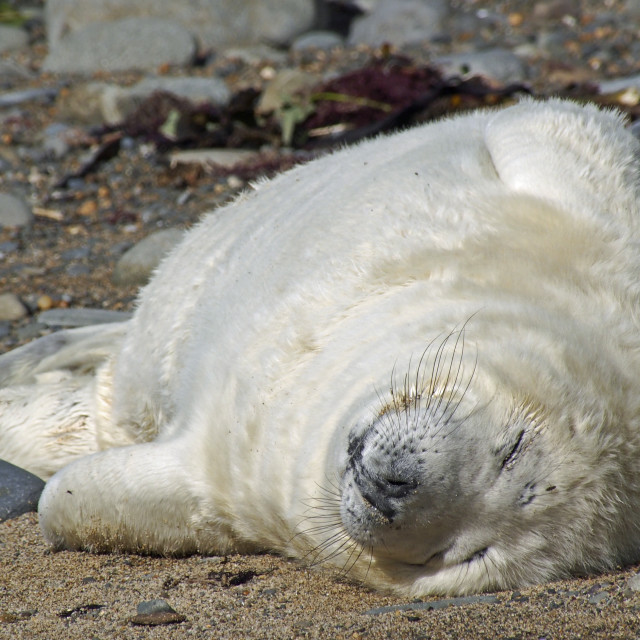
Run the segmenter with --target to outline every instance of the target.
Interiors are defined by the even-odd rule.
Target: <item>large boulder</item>
[[[197,39],[201,46],[217,48],[262,42],[287,43],[313,25],[315,15],[314,0],[207,0],[191,0],[187,2],[176,2],[169,0],[108,0],[49,0],[46,4],[46,22],[50,47],[54,46],[64,37],[93,23],[104,23],[132,17],[154,17],[176,22],[189,30]]]

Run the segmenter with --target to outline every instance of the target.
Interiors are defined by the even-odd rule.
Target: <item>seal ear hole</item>
[[[464,561],[467,564],[475,561],[483,559],[486,555],[488,553],[489,547],[485,547],[485,548],[479,550],[475,552]]]

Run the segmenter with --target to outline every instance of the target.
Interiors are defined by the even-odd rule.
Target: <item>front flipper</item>
[[[47,540],[58,549],[83,549],[93,551],[126,551],[167,555],[181,555],[193,553],[220,553],[236,548],[224,517],[216,516],[206,490],[206,484],[200,481],[197,470],[181,454],[180,442],[166,441],[146,443],[113,449],[82,458],[61,470],[47,483],[39,504],[40,525]]]

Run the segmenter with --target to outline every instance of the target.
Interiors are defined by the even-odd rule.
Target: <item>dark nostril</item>
[[[385,493],[392,498],[403,498],[417,488],[417,482],[413,479],[406,479],[395,477],[389,478],[380,477],[375,483],[381,492]]]
[[[415,478],[407,478],[395,473],[383,475],[366,463],[362,458],[356,459],[352,458],[350,467],[353,473],[354,480],[363,498],[387,518],[390,522],[394,520],[402,500],[416,489],[418,484]]]

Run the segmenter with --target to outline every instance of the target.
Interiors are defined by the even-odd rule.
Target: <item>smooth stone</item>
[[[78,264],[77,263],[68,265],[65,269],[65,272],[68,276],[73,277],[88,275],[91,271],[90,267],[83,264]]]
[[[69,35],[93,23],[105,23],[129,17],[159,17],[181,25],[196,37],[201,47],[218,49],[227,46],[240,46],[261,43],[287,44],[313,26],[315,18],[315,0],[245,0],[233,2],[226,0],[190,0],[186,2],[176,2],[172,0],[108,0],[47,0],[45,7],[45,17],[50,48]]]
[[[423,43],[444,31],[444,24],[449,12],[448,3],[443,0],[380,0],[373,7],[369,14],[355,19],[352,24],[348,39],[349,45],[366,44],[377,46],[388,43],[398,46]]]
[[[95,81],[88,82],[76,82],[69,86],[66,91],[59,94],[56,103],[60,118],[71,119],[78,122],[93,125],[103,124],[104,120],[102,102],[105,92],[113,86],[105,82]]]
[[[633,576],[627,581],[627,585],[626,586],[633,591],[640,591],[640,572]]]
[[[23,469],[3,460],[0,460],[0,522],[14,518],[24,513],[36,511],[39,498],[45,484],[43,480]]]
[[[25,48],[28,44],[28,35],[26,31],[19,27],[16,27],[0,24],[0,53],[11,50]]]
[[[374,608],[364,612],[365,615],[376,615],[408,611],[431,610],[446,608],[452,606],[471,605],[469,604],[484,603],[497,604],[501,601],[494,595],[487,595],[479,594],[479,595],[455,597],[432,601],[424,602],[419,602],[397,605],[393,605]]]
[[[153,233],[132,247],[120,258],[115,267],[112,278],[114,283],[118,285],[141,285],[146,283],[153,271],[169,251],[183,239],[183,232],[177,229],[166,229]]]
[[[47,328],[45,325],[38,322],[32,322],[23,327],[19,327],[16,331],[16,336],[19,341],[25,341],[40,337]]]
[[[154,599],[149,601],[143,601],[137,605],[137,613],[140,614],[165,613],[175,613],[175,611],[164,599]]]
[[[28,310],[16,294],[8,292],[4,293],[0,293],[0,321],[12,321],[20,319],[28,315]]]
[[[124,120],[129,115],[134,112],[143,101],[157,91],[167,92],[188,100],[194,104],[209,103],[218,106],[226,106],[231,98],[231,93],[225,82],[218,78],[190,77],[147,77],[132,87],[128,88],[111,85],[104,87],[99,101],[102,118],[108,124],[116,124]]]
[[[91,255],[91,247],[84,245],[86,246],[71,249],[64,251],[60,256],[61,260],[64,261],[77,260],[87,258]]]
[[[13,241],[8,241],[4,242],[0,242],[0,254],[10,253],[17,251],[19,247],[18,243]],[[0,259],[2,256],[0,255]]]
[[[474,596],[462,596],[455,598],[445,598],[442,600],[433,600],[429,602],[412,602],[408,604],[395,604],[385,607],[377,607],[364,612],[367,616],[376,616],[382,613],[396,613],[399,611],[428,611],[432,609],[445,609],[448,607],[458,607],[464,605],[482,603],[495,604],[499,604],[500,600],[496,596],[479,594]]]
[[[180,24],[160,18],[134,18],[91,24],[66,36],[51,47],[50,52],[43,64],[43,70],[51,72],[89,74],[99,71],[123,71],[135,69],[155,69],[164,64],[183,66],[190,64],[195,56],[196,48],[195,42],[190,32]]]
[[[70,147],[69,140],[73,138],[75,130],[70,126],[59,122],[54,122],[45,128],[40,136],[42,147],[49,155],[57,159],[64,157],[68,152]]]
[[[635,75],[622,78],[617,78],[601,81],[599,84],[599,92],[602,94],[610,94],[619,92],[631,88],[640,89],[640,74]]]
[[[232,46],[225,48],[222,53],[225,58],[231,60],[238,60],[248,64],[264,64],[266,61],[278,64],[286,64],[287,60],[287,53],[270,46],[262,44],[242,47]]]
[[[135,625],[151,626],[176,623],[182,622],[186,620],[185,616],[176,612],[167,602],[161,599],[155,599],[150,601],[145,601],[138,604],[136,616],[131,618],[130,622]]]
[[[46,87],[6,92],[0,94],[0,107],[10,107],[17,106],[26,102],[31,102],[35,101],[44,102],[48,102],[54,99],[58,93],[58,89],[54,88]]]
[[[478,75],[490,78],[504,84],[525,81],[527,74],[527,66],[517,55],[508,50],[500,48],[487,50],[475,52],[451,54],[433,60],[433,65],[439,68],[447,76],[459,76],[465,78]]]
[[[43,312],[39,314],[37,319],[39,323],[48,326],[76,327],[124,321],[131,318],[133,313],[110,310],[86,308],[55,308]]]
[[[22,227],[30,225],[33,220],[33,214],[30,208],[23,199],[11,194],[4,193],[0,193],[0,227]]]
[[[205,167],[213,164],[229,168],[239,163],[244,162],[258,157],[257,153],[251,150],[219,148],[221,149],[204,149],[184,150],[173,152],[169,155],[169,163],[172,168],[182,164],[197,164]]]
[[[336,33],[329,31],[310,31],[295,39],[290,47],[292,51],[303,51],[309,49],[329,50],[338,47],[344,46],[344,39]]]

